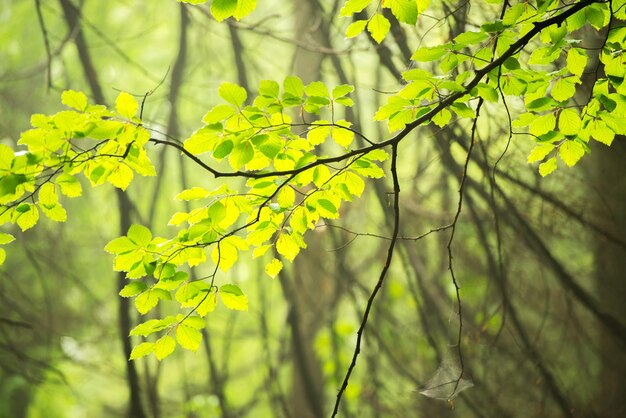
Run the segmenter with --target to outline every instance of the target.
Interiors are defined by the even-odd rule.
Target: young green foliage
[[[156,175],[145,148],[149,141],[174,147],[215,177],[239,177],[247,181],[240,187],[196,185],[175,195],[178,200],[190,202],[191,210],[173,213],[168,224],[178,228],[173,237],[158,237],[142,225],[132,225],[124,236],[111,240],[104,249],[114,255],[113,270],[125,272],[129,282],[118,294],[133,299],[137,311],[144,316],[164,300],[176,302],[181,314],[143,321],[130,334],[150,339],[133,348],[131,360],[152,354],[160,360],[172,354],[177,346],[196,352],[201,342],[204,317],[219,307],[246,312],[249,298],[235,283],[219,283],[218,273],[236,281],[231,268],[249,252],[256,259],[274,253],[264,270],[269,277],[278,277],[286,261],[292,262],[306,246],[305,234],[325,219],[339,219],[344,204],[363,194],[366,178],[383,178],[381,163],[388,157],[382,145],[395,145],[414,128],[432,123],[441,128],[464,118],[474,123],[480,103],[506,104],[507,97],[520,97],[525,110],[512,116],[512,128],[525,128],[537,143],[528,157],[528,163],[540,162],[539,173],[544,177],[558,168],[557,158],[571,168],[588,152],[590,139],[610,145],[616,135],[626,135],[626,67],[622,64],[626,43],[626,27],[610,27],[599,55],[606,76],[597,80],[587,101],[573,101],[585,72],[592,53],[570,34],[586,25],[601,31],[612,19],[609,3],[586,1],[564,6],[556,0],[548,0],[531,7],[525,1],[507,7],[501,19],[487,21],[443,44],[419,47],[411,59],[426,66],[403,72],[404,86],[378,109],[373,119],[385,122],[390,133],[398,133],[388,141],[362,146],[351,122],[340,118],[344,107],[353,106],[351,85],[339,85],[331,89],[319,80],[306,85],[297,77],[287,77],[281,82],[261,80],[257,96],[249,99],[247,91],[234,83],[223,83],[217,91],[223,102],[212,107],[202,118],[203,125],[182,142],[154,139],[138,117],[139,103],[130,93],[119,93],[113,109],[89,104],[85,94],[70,90],[63,93],[60,101],[70,109],[51,115],[33,114],[30,129],[22,134],[18,143],[27,149],[17,152],[0,143],[0,224],[14,223],[24,232],[37,224],[40,214],[58,223],[67,219],[62,199],[81,196],[80,174],[94,187],[107,182],[124,191],[136,175]],[[430,3],[426,0],[347,0],[339,12],[343,17],[363,12],[370,17],[350,23],[345,36],[352,38],[367,30],[376,43],[382,43],[392,26],[383,12],[386,7],[401,23],[415,25]],[[254,10],[256,0],[212,0],[209,9],[216,20],[240,19]],[[209,262],[211,275],[194,280],[187,271]],[[612,2],[619,12],[614,16],[625,19],[624,2]],[[0,246],[11,242],[14,236],[1,233]],[[223,172],[213,168],[223,160],[230,168]],[[5,261],[5,251],[0,247],[0,265]],[[205,0],[178,0],[199,5]],[[527,59],[523,49],[534,46]],[[553,69],[556,62],[564,63],[563,69]]]

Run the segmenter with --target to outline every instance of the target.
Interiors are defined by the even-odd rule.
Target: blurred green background
[[[339,412],[341,417],[626,417],[625,378],[626,165],[623,138],[608,149],[596,147],[583,164],[541,179],[525,161],[532,142],[521,134],[508,139],[508,119],[500,104],[486,103],[479,125],[479,140],[468,173],[463,210],[451,248],[462,297],[464,379],[451,398],[460,367],[455,346],[459,322],[448,257],[449,229],[412,239],[451,222],[457,209],[459,182],[469,142],[470,124],[461,122],[417,129],[400,147],[402,235],[390,273],[374,307],[359,360]],[[172,234],[169,217],[184,207],[172,197],[188,185],[216,188],[219,182],[185,163],[177,151],[148,146],[160,177],[134,179],[123,205],[111,187],[84,188],[83,198],[65,202],[70,217],[65,225],[45,221],[25,233],[10,229],[17,237],[0,272],[0,417],[189,417],[280,417],[301,418],[329,416],[352,354],[365,303],[381,271],[391,233],[390,178],[369,182],[363,198],[343,208],[342,219],[308,233],[309,247],[275,281],[267,277],[259,260],[245,259],[228,274],[250,297],[250,312],[242,313],[218,309],[209,315],[203,344],[196,354],[180,350],[160,364],[151,356],[128,364],[123,348],[128,329],[143,319],[118,296],[118,279],[103,246],[119,234],[121,213],[159,234]],[[184,6],[172,0],[133,1],[129,0],[0,0],[0,141],[13,147],[33,113],[56,113],[60,108],[60,93],[66,89],[81,90],[98,102],[90,80],[96,79],[109,105],[121,89],[139,95],[154,90],[143,106],[144,123],[181,140],[197,129],[206,110],[218,103],[217,88],[223,81],[237,82],[253,93],[261,80],[297,75],[307,82],[320,79],[329,84],[355,84],[355,108],[345,116],[373,142],[390,137],[386,127],[371,120],[378,106],[402,87],[397,75],[410,66],[409,56],[419,45],[435,45],[498,15],[499,6],[483,2],[435,2],[414,28],[393,24],[392,35],[379,47],[363,36],[348,41],[343,34],[351,19],[337,17],[342,1],[326,0],[260,1],[256,10],[241,22],[212,20],[207,6]],[[86,74],[79,52],[82,43],[98,74]],[[154,315],[172,314],[174,307],[162,305]]]

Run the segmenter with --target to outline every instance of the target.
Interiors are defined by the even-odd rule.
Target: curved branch
[[[394,207],[394,220],[392,236],[384,266],[381,272],[378,280],[369,298],[363,315],[361,324],[357,332],[357,340],[351,363],[338,393],[331,418],[336,417],[341,400],[343,394],[348,385],[349,379],[356,364],[359,354],[364,330],[375,298],[382,287],[385,278],[390,267],[394,252],[395,246],[399,232],[400,215],[399,202],[400,185],[397,170],[397,143],[392,146],[391,171],[393,181]]]

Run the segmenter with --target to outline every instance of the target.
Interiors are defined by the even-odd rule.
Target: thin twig
[[[355,367],[360,351],[363,334],[375,298],[382,287],[384,280],[391,265],[395,246],[399,232],[400,215],[399,202],[399,197],[400,189],[397,171],[397,144],[392,145],[391,168],[390,170],[392,175],[394,195],[394,222],[393,226],[392,239],[389,245],[386,259],[378,280],[369,298],[363,315],[361,324],[357,332],[357,340],[351,363],[338,393],[331,418],[336,417],[343,394],[348,385],[349,379]]]

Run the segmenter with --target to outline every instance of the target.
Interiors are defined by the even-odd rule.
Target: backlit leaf
[[[573,74],[578,76],[582,75],[586,67],[588,59],[588,55],[584,49],[576,48],[571,48],[568,52],[566,62],[568,70]]]
[[[542,160],[556,147],[552,144],[546,143],[548,144],[540,144],[534,147],[527,159],[527,163],[531,163]]]
[[[252,12],[256,7],[257,0],[238,0],[236,10],[233,14],[236,20],[240,20]]]
[[[28,204],[23,204],[17,207],[14,213],[15,222],[16,222],[22,231],[24,231],[34,226],[37,222],[39,218],[39,212],[36,206],[32,204],[26,203]]]
[[[115,105],[116,107],[116,111],[122,116],[131,120],[136,114],[139,106],[137,101],[134,97],[129,94],[125,92],[121,92],[116,99]]]
[[[572,140],[566,140],[559,148],[559,155],[562,160],[570,167],[574,166],[582,157],[585,152],[582,144],[576,141]]]
[[[354,138],[354,132],[350,129],[351,123],[344,120],[340,120],[334,124],[337,125],[332,127],[331,134],[332,139],[338,144],[346,148],[350,146]]]
[[[67,90],[62,93],[61,100],[63,104],[67,106],[75,109],[80,111],[84,111],[87,105],[88,100],[86,95],[82,92],[71,90]]]
[[[57,177],[56,182],[60,187],[61,193],[68,197],[76,197],[81,196],[82,192],[82,188],[80,184],[77,179],[73,176],[66,173],[62,173]]]
[[[417,21],[418,12],[418,8],[417,4],[415,0],[387,0],[386,4],[390,6],[393,14],[399,21],[411,25],[415,25]]]
[[[144,342],[139,344],[133,348],[130,355],[129,360],[132,360],[140,358],[153,352],[155,343],[149,342]]]
[[[349,16],[353,14],[361,11],[369,4],[374,0],[347,0],[341,10],[340,13],[341,16]]]
[[[127,235],[129,239],[139,246],[145,247],[151,242],[152,238],[152,234],[149,229],[141,225],[133,224],[129,229]]]
[[[200,331],[183,323],[178,325],[176,329],[176,339],[179,345],[185,349],[196,352],[199,347],[202,340],[202,335]]]
[[[193,188],[185,190],[178,194],[174,199],[179,200],[187,201],[194,200],[203,199],[209,196],[210,192],[209,192],[203,188],[199,187],[193,187]]]
[[[557,164],[556,157],[552,157],[545,162],[539,165],[539,172],[542,177],[544,177],[548,175],[553,172],[557,168]]]
[[[176,342],[173,337],[169,336],[170,335],[165,335],[155,342],[153,351],[158,360],[162,360],[171,354],[172,354],[176,346]]]
[[[210,7],[211,13],[218,22],[220,22],[229,17],[233,16],[237,10],[238,2],[237,0],[213,0]]]
[[[219,292],[220,298],[225,306],[230,309],[234,310],[247,311],[248,309],[248,298],[241,290],[238,286],[231,284],[225,284],[220,287]]]
[[[254,150],[251,141],[245,140],[236,145],[231,152],[229,156],[229,162],[232,168],[237,171],[244,167],[244,165],[251,161],[254,157]]]
[[[292,236],[286,233],[281,233],[278,238],[276,242],[276,248],[278,253],[282,255],[290,261],[293,261],[300,250],[300,247]]]
[[[578,113],[575,109],[567,108],[562,110],[559,116],[558,126],[561,133],[566,136],[577,135],[580,131],[582,127],[582,122]]]
[[[14,241],[15,239],[15,237],[13,235],[5,233],[0,233],[0,245],[5,245]]]
[[[352,38],[357,36],[364,31],[365,28],[368,22],[367,20],[357,20],[349,25],[346,30],[346,37],[348,38]]]
[[[144,282],[140,281],[132,281],[123,288],[119,293],[120,296],[125,297],[131,297],[137,295],[143,291],[147,290],[147,286]]]
[[[268,275],[273,278],[274,278],[279,274],[283,267],[283,263],[279,260],[275,258],[271,260],[271,262],[266,265],[265,270]]]
[[[371,18],[368,24],[367,23],[367,28],[373,39],[379,44],[383,41],[390,29],[391,25],[387,18],[379,13],[375,13]]]
[[[244,88],[232,83],[225,82],[220,85],[218,92],[219,96],[228,102],[241,109],[247,98],[247,94]],[[217,2],[214,0],[213,5]]]

